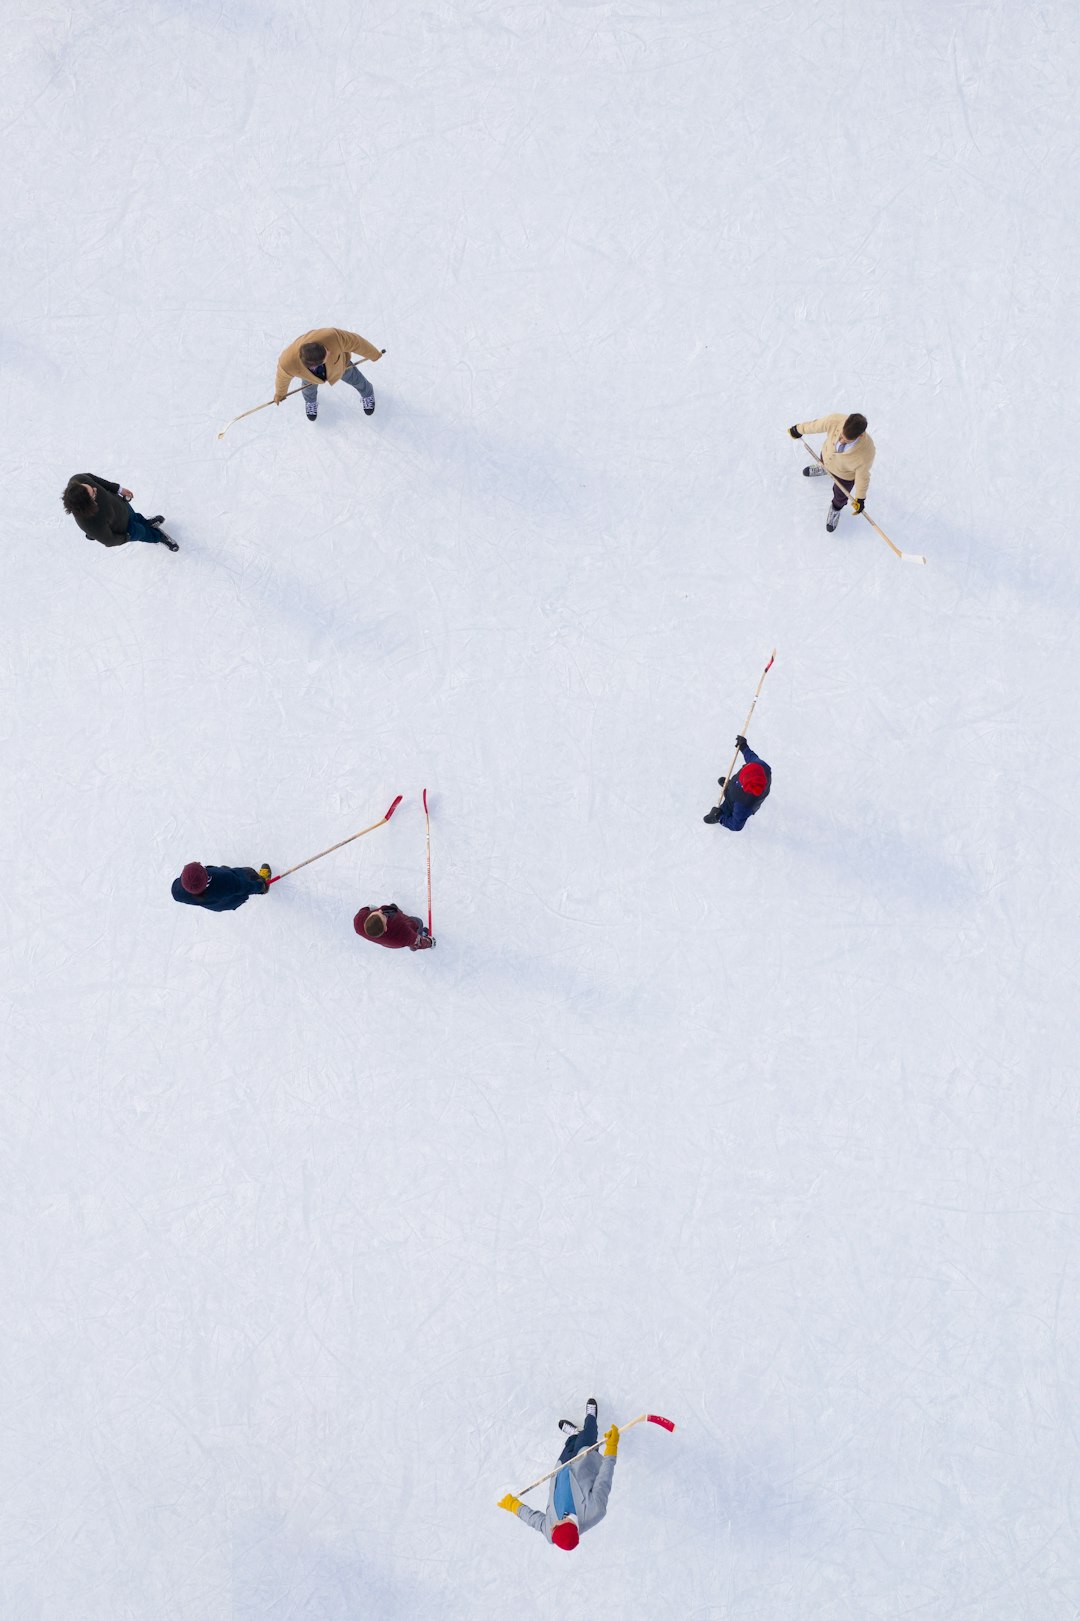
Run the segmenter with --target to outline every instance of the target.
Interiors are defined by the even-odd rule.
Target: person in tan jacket
[[[867,419],[861,414],[835,413],[816,419],[796,424],[788,429],[791,438],[798,439],[809,433],[823,433],[825,438],[821,454],[824,468],[815,463],[802,468],[806,477],[822,476],[826,471],[834,476],[832,500],[826,523],[827,530],[834,531],[853,487],[852,511],[857,515],[863,511],[869,482],[870,469],[875,457],[875,444],[867,432]]]
[[[371,415],[375,408],[374,391],[369,381],[352,361],[353,352],[374,363],[386,352],[376,348],[359,334],[344,329],[324,328],[304,333],[279,355],[275,383],[274,402],[279,405],[287,395],[291,379],[301,379],[305,385],[302,390],[308,420],[314,422],[317,417],[317,388],[320,383],[334,384],[343,379],[361,394],[366,415]]]

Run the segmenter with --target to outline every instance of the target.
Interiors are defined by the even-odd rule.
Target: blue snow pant
[[[374,398],[373,388],[369,381],[364,375],[354,364],[350,364],[343,373],[341,380],[353,386],[364,398],[369,400]],[[302,392],[306,407],[317,403],[317,385],[304,385]]]
[[[132,509],[127,537],[131,541],[140,541],[148,543],[161,543],[161,534],[159,528],[149,524],[145,517]]]
[[[598,1438],[597,1418],[590,1414],[586,1418],[582,1430],[568,1437],[559,1458],[559,1463],[567,1463],[581,1450],[594,1445]]]

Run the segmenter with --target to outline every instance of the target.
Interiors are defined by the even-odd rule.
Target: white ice
[[[1080,1608],[1076,837],[1078,46],[1074,4],[640,2],[46,0],[6,11],[2,75],[3,661],[3,943],[0,1612],[5,1621],[627,1621],[1059,1620]],[[495,1506],[555,1459],[558,1421],[596,1392],[604,1423],[658,1410],[679,1426],[627,1434],[606,1521],[567,1557]],[[860,518],[825,534],[826,487],[803,479],[788,423],[831,410],[865,410],[879,449],[868,510],[926,569],[900,564]],[[373,419],[339,386],[310,428],[296,401],[216,431],[272,392],[276,353],[302,330],[330,322],[384,344]],[[372,821],[403,792],[390,825],[222,918],[173,905],[168,886],[186,860],[289,865]],[[63,482],[86,469],[129,485],[143,513],[165,512],[182,550],[96,547],[60,509]],[[777,646],[750,736],[776,773],[772,799],[739,837],[702,824],[766,657]],[[391,955],[357,941],[350,918],[364,901],[424,908],[423,786],[433,803],[435,953]]]

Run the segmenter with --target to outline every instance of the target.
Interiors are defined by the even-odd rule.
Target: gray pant
[[[355,364],[350,363],[343,373],[341,380],[351,385],[365,398],[369,400],[374,399],[374,391],[369,381]],[[310,406],[316,403],[318,390],[316,385],[305,385],[302,390],[305,405]]]

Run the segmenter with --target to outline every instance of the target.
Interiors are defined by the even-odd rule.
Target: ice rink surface
[[[1071,4],[459,3],[44,3],[6,17],[1,88],[6,215],[0,274],[7,538],[2,603],[4,772],[0,1608],[4,1621],[869,1621],[1058,1621],[1080,1610],[1075,831],[1077,794],[1077,11]],[[651,1408],[679,1426],[626,1435],[606,1521],[568,1559],[495,1505],[555,1461],[558,1421],[596,1392],[602,1426]],[[925,568],[900,564],[860,518],[825,534],[826,486],[804,480],[787,424],[833,410],[864,410],[878,447],[868,510]],[[346,387],[324,391],[315,428],[294,400],[215,435],[232,415],[271,397],[278,350],[324,323],[384,345],[372,420]],[[186,861],[289,865],[372,821],[403,792],[391,824],[225,917],[174,906],[168,886]],[[59,506],[64,482],[83,469],[126,483],[143,513],[165,512],[182,550],[92,545]],[[739,838],[701,823],[771,647],[778,648],[750,734],[776,773],[771,800]],[[423,786],[432,799],[436,952],[390,955],[356,940],[350,918],[365,901],[424,909]]]

